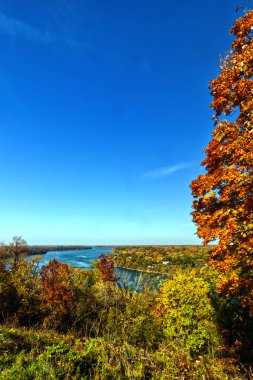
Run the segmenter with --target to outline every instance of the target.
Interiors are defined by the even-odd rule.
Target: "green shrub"
[[[208,284],[202,279],[196,276],[194,272],[182,271],[178,271],[171,280],[164,281],[157,299],[157,304],[154,312],[160,317],[168,344],[175,346],[185,347],[189,351],[193,357],[197,356],[206,352],[210,349],[216,349],[219,344],[219,337],[215,315],[215,311],[212,305],[209,295],[210,290]]]

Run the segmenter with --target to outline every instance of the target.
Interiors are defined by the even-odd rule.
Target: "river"
[[[40,256],[29,256],[35,258],[36,257],[40,258],[39,265],[41,267],[48,264],[50,260],[55,259],[60,262],[68,264],[75,268],[79,268],[88,269],[95,260],[102,254],[108,255],[112,252],[113,248],[94,247],[88,249],[72,250],[50,251]],[[115,272],[120,276],[120,282],[121,286],[128,287],[137,291],[142,291],[144,284],[152,288],[156,288],[160,281],[166,277],[159,275],[148,273],[122,268],[115,268]]]
[[[60,262],[70,264],[72,267],[88,269],[94,260],[97,259],[103,252],[106,256],[112,252],[113,248],[106,248],[100,247],[98,248],[94,247],[94,248],[79,250],[72,250],[50,251],[46,253],[41,256],[40,266],[47,265],[51,259],[55,259]]]

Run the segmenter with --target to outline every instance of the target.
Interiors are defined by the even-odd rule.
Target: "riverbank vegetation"
[[[139,247],[123,247],[116,248],[112,251],[111,256],[114,262],[115,266],[125,268],[157,273],[163,273],[167,274],[176,268],[191,268],[205,266],[207,263],[207,254],[211,249],[210,247],[200,246],[141,246]]]
[[[1,253],[0,259],[3,258],[7,259],[13,257],[15,254],[20,257],[28,255],[32,256],[37,255],[42,255],[50,251],[76,250],[90,249],[91,247],[84,245],[32,245],[27,245],[27,242],[20,236],[14,236],[11,243],[8,245],[3,244],[5,243],[0,243],[0,247]]]
[[[253,325],[248,313],[235,299],[224,299],[215,293],[214,288],[217,275],[214,270],[206,266],[188,266],[177,264],[172,276],[162,282],[159,289],[153,290],[147,287],[138,293],[130,289],[121,288],[118,277],[114,272],[114,264],[110,257],[102,255],[96,263],[94,270],[76,269],[53,260],[46,266],[39,269],[36,260],[25,261],[21,258],[17,261],[11,260],[8,267],[6,261],[0,262],[0,379],[164,379],[245,379],[250,378],[252,358],[251,354],[253,333]],[[160,255],[160,247],[150,247],[154,254]],[[136,247],[136,253],[145,248]]]

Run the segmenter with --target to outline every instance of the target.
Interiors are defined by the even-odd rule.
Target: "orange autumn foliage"
[[[59,263],[54,259],[49,262],[49,264],[42,267],[41,274],[41,292],[44,303],[49,308],[54,312],[58,314],[65,315],[68,313],[69,306],[71,302],[73,297],[71,283],[70,269],[67,264]]]
[[[251,314],[253,314],[253,78],[253,11],[251,10],[242,17],[237,19],[230,33],[235,36],[231,50],[223,59],[218,77],[210,82],[211,95],[214,97],[211,106],[215,111],[215,128],[211,141],[205,150],[206,157],[202,163],[206,170],[206,174],[198,176],[191,184],[192,193],[195,198],[193,205],[193,219],[197,226],[197,234],[206,244],[213,242],[218,243],[209,253],[210,263],[216,267],[221,275],[221,279],[217,286],[218,291],[239,298],[243,306],[249,306]],[[221,116],[226,115],[226,119]]]

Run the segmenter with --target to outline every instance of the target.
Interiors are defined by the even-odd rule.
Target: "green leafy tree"
[[[215,321],[215,312],[212,306],[211,300],[209,296],[210,289],[208,284],[203,279],[196,276],[194,272],[182,271],[178,271],[173,277],[173,279],[165,281],[160,291],[154,313],[161,319],[165,335],[169,344],[175,347],[185,347],[193,356],[206,352],[209,346],[214,347],[218,345],[219,339],[217,327]]]

